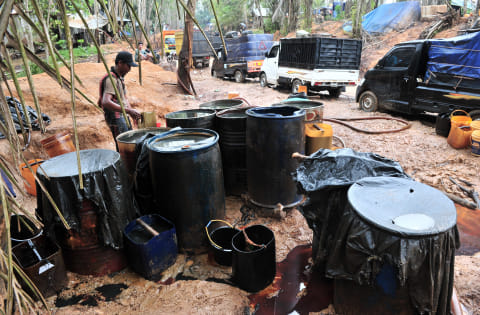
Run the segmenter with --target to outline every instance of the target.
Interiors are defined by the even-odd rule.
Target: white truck
[[[281,39],[279,43],[274,44],[266,54],[260,73],[260,84],[264,87],[271,85],[291,88],[292,93],[297,93],[299,86],[303,85],[307,86],[307,92],[313,92],[328,91],[332,97],[339,97],[347,85],[354,85],[358,82],[362,45],[361,40],[347,39],[341,39],[326,37],[308,37],[306,38],[291,38]]]

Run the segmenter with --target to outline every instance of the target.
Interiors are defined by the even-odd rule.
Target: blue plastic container
[[[177,255],[177,243],[176,232],[174,224],[170,221],[157,214],[141,216],[140,219],[160,234],[154,236],[149,232],[135,220],[129,223],[124,229],[125,245],[125,250],[129,265],[133,270],[147,279],[155,281],[159,280],[163,271],[170,266],[175,263]]]

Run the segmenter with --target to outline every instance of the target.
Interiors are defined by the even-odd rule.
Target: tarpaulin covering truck
[[[226,55],[223,46],[216,50],[218,58],[215,58],[212,65],[211,73],[213,77],[233,77],[236,82],[243,82],[247,78],[255,78],[259,76],[260,70],[266,53],[274,43],[272,34],[244,34],[241,36],[230,39],[226,39],[227,53]]]
[[[193,65],[196,66],[200,65],[203,67],[209,67],[210,57],[213,56],[213,52],[210,46],[203,35],[200,31],[193,31],[192,50],[192,55]],[[177,56],[180,52],[183,44],[183,31],[177,31],[175,34],[176,42],[177,42],[176,46]],[[206,34],[214,49],[218,49],[220,46],[221,40],[219,36],[215,36],[210,33],[206,33]]]
[[[448,39],[418,40],[401,43],[396,45],[379,61],[375,67],[367,71],[356,92],[356,100],[364,111],[370,112],[380,109],[409,113],[447,113],[459,108],[469,112],[473,119],[480,119],[480,33],[472,33]]]
[[[262,66],[260,76],[260,82],[262,86],[272,85],[290,87],[293,93],[297,93],[299,85],[307,85],[307,92],[313,92],[328,91],[331,96],[338,97],[347,85],[354,85],[358,82],[362,45],[361,40],[320,37],[310,37],[308,38],[295,38],[281,39],[279,44],[274,45],[267,54]]]

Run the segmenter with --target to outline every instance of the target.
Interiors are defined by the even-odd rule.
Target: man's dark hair
[[[139,41],[138,44],[138,45],[142,44],[143,46],[143,42]]]

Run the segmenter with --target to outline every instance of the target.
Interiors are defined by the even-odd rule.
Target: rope
[[[345,118],[324,118],[323,120],[325,121],[337,123],[345,126],[353,130],[364,133],[370,134],[374,134],[393,133],[402,131],[407,129],[411,127],[411,123],[408,122],[399,118],[387,117],[373,116],[375,117],[367,117]],[[355,127],[345,122],[346,121],[369,120],[383,120],[394,120],[399,122],[405,125],[405,126],[395,129],[384,130],[380,131],[372,130],[368,130]]]

